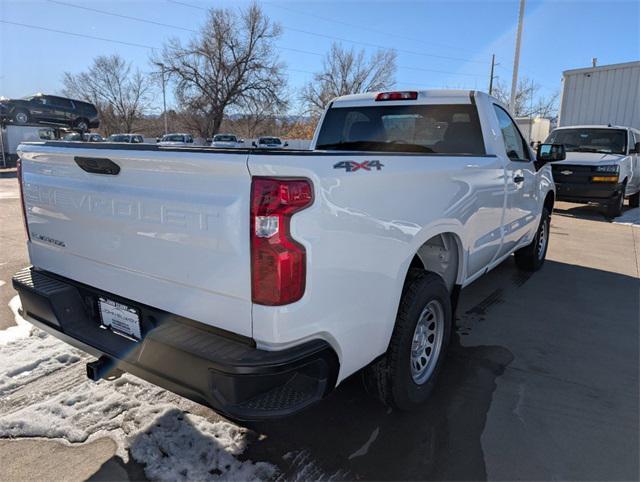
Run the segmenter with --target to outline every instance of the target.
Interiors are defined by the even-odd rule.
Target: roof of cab
[[[407,100],[387,101],[381,102],[385,105],[401,105],[409,103],[416,104],[429,104],[440,103],[467,104],[471,103],[472,96],[483,95],[488,95],[482,92],[471,90],[433,89],[424,90],[408,89],[397,89],[393,90],[347,95],[335,98],[332,104],[337,107],[355,106],[362,105],[371,105],[376,102],[376,96],[382,92],[393,92],[397,91],[404,92],[417,92],[418,96],[417,100]]]

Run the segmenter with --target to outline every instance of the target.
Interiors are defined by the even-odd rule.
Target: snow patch
[[[0,331],[0,346],[3,346],[15,340],[25,338],[29,336],[33,326],[25,320],[19,313],[21,305],[19,297],[15,296],[9,301],[9,307],[13,313],[16,325]]]
[[[1,287],[6,284],[6,282],[2,280],[0,280],[0,287]]]
[[[20,303],[19,297],[17,296],[10,301],[9,305],[14,314],[16,325],[0,331],[0,397],[5,396],[23,386],[36,380],[75,363],[81,360],[83,354],[77,351],[42,331],[34,329],[32,325],[22,318],[19,313]]]
[[[39,383],[37,392],[27,397],[5,397],[18,390],[29,391],[29,383],[87,358],[84,354],[40,330],[33,328],[17,313],[21,303],[17,297],[11,300],[10,306],[15,315],[17,326],[0,332],[0,402],[4,402],[0,416],[0,438],[36,437],[61,440],[64,444],[89,442],[107,436],[117,443],[117,453],[126,463],[130,455],[138,462],[145,465],[145,474],[153,480],[194,480],[217,479],[245,481],[271,479],[277,475],[276,466],[262,462],[242,461],[237,458],[246,448],[247,430],[225,421],[210,421],[203,417],[183,412],[173,401],[175,396],[164,390],[128,374],[111,382],[103,380],[95,382],[85,379],[62,391],[56,384]]]

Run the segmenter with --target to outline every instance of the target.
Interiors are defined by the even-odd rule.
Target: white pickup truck
[[[288,415],[319,400],[347,377],[366,367],[365,381],[385,403],[407,410],[426,399],[441,367],[453,327],[458,291],[515,253],[515,261],[522,269],[537,270],[545,260],[555,188],[548,162],[564,158],[562,146],[543,144],[535,158],[503,104],[481,92],[433,90],[350,95],[332,101],[315,134],[311,151],[158,147],[154,145],[88,144],[49,142],[23,144],[20,148],[20,176],[31,266],[15,274],[13,282],[22,299],[22,313],[31,323],[99,358],[86,366],[91,379],[104,377],[114,370],[125,370],[240,420]]]
[[[629,198],[629,207],[640,207],[640,130],[626,127],[607,125],[593,125],[591,126],[571,126],[558,128],[551,133],[545,142],[565,145],[566,160],[553,165],[553,174],[559,200],[583,203],[594,202],[605,206],[607,216],[613,218],[621,215],[625,197]]]

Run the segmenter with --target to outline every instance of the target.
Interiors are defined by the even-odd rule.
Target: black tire
[[[540,269],[544,263],[548,246],[550,230],[550,211],[545,207],[542,212],[541,219],[533,241],[528,245],[516,251],[514,255],[517,267],[523,270],[532,272]]]
[[[437,376],[441,369],[448,348],[452,327],[452,312],[450,295],[442,278],[438,275],[420,270],[412,270],[405,286],[399,308],[395,325],[388,349],[385,355],[365,369],[364,378],[367,390],[386,404],[401,410],[409,410],[416,407],[427,399],[435,386]],[[412,356],[418,322],[427,319],[426,323],[430,323],[429,319],[422,316],[431,307],[441,307],[442,322],[437,325],[442,328],[441,333],[434,337],[433,351],[428,351],[435,357],[425,364],[426,371],[421,374],[427,376],[417,383],[412,365]],[[435,342],[440,342],[436,353]]]
[[[606,205],[605,215],[607,218],[612,219],[622,215],[624,203],[624,195],[626,188],[626,180],[622,186],[618,195],[613,198],[610,203]]]
[[[28,111],[23,109],[17,109],[13,114],[13,120],[15,124],[22,125],[28,124],[30,120],[30,116]]]
[[[74,127],[79,130],[83,132],[83,133],[88,131],[89,129],[89,122],[88,120],[83,118],[78,118],[74,123]]]
[[[640,207],[640,192],[637,192],[628,198],[629,200],[629,207],[631,208],[635,208]]]

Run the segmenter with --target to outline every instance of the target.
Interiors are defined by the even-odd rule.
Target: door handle
[[[73,159],[79,167],[85,171],[91,173],[96,174],[117,175],[120,171],[120,166],[109,159],[105,158],[83,157],[77,156]]]
[[[514,183],[518,184],[524,182],[525,178],[521,175],[516,175],[513,179]]]

